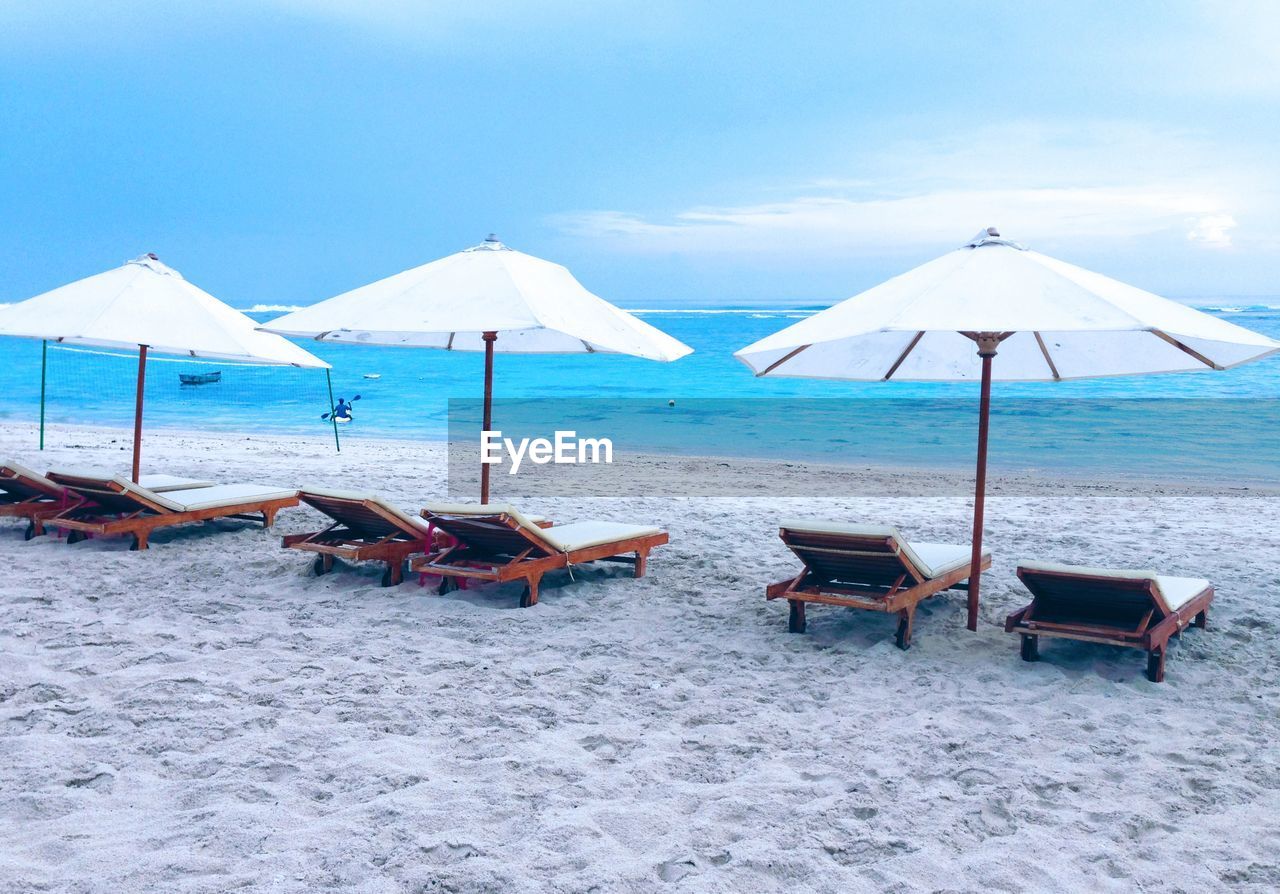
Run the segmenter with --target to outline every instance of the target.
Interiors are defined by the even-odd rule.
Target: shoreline
[[[863,461],[831,462],[786,458],[766,458],[729,454],[619,454],[613,465],[601,467],[602,477],[625,475],[624,464],[637,464],[653,471],[673,464],[731,468],[730,478],[755,482],[781,471],[813,475],[822,494],[830,482],[848,485],[844,493],[903,495],[908,491],[923,495],[939,493],[972,495],[973,472],[960,467],[905,464],[892,466]],[[992,467],[988,473],[989,495],[1059,488],[1124,495],[1138,493],[1177,495],[1280,495],[1280,484],[1243,478],[1223,478],[1123,475],[1100,478],[1078,470],[1004,470]],[[287,445],[305,454],[360,455],[380,449],[445,451],[449,442],[443,438],[400,438],[356,436],[342,439],[342,453],[335,452],[330,429],[322,436],[273,432],[207,431],[158,425],[144,429],[142,449],[144,466],[149,447],[185,441],[207,444],[227,441]],[[120,452],[131,454],[132,429],[107,426],[47,423],[45,454],[52,455],[62,449],[89,452],[85,455],[106,458]],[[17,462],[39,456],[37,423],[0,423],[5,442],[19,445],[11,449]],[[749,496],[730,485],[723,497]],[[696,496],[718,497],[711,487]],[[508,480],[495,469],[494,481]],[[76,435],[83,435],[85,443],[76,443]],[[29,441],[30,449],[20,447]]]

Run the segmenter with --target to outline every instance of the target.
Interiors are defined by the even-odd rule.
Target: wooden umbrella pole
[[[148,345],[139,345],[139,359],[137,375],[137,385],[135,407],[134,440],[133,447],[132,479],[135,484],[139,482],[140,476],[140,447],[141,443],[146,362]]]
[[[482,333],[485,344],[484,390],[482,432],[491,430],[492,418],[492,392],[494,343],[497,338],[497,333],[492,331]],[[481,487],[480,500],[481,504],[487,504],[489,500],[489,480],[490,469],[489,464],[482,462],[481,467]]]
[[[982,364],[980,411],[978,438],[971,562],[971,569],[968,583],[967,628],[971,631],[976,631],[979,605],[984,511],[992,370],[992,362],[1000,339],[996,336],[980,336],[977,341]]]

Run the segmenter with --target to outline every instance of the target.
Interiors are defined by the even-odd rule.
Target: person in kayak
[[[344,399],[340,397],[332,415],[335,420],[347,422],[351,421],[352,417],[352,409],[351,404],[346,403]]]

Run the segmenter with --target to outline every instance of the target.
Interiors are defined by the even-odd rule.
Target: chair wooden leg
[[[1038,642],[1040,638],[1036,635],[1023,634],[1021,637],[1021,657],[1023,661],[1030,662],[1034,662],[1039,660]]]
[[[525,608],[530,607],[536,604],[538,600],[538,593],[539,583],[541,575],[534,575],[529,578],[524,591],[521,596],[520,607]]]
[[[1205,629],[1207,626],[1207,619],[1208,609],[1207,607],[1195,616],[1194,621],[1195,626],[1201,629]]]
[[[389,587],[398,586],[403,580],[403,563],[393,561],[388,562],[381,581],[383,587]]]
[[[647,560],[649,551],[646,549],[637,551],[635,559],[634,570],[634,577],[639,578],[645,575],[647,568]]]
[[[274,508],[265,508],[263,512],[264,520],[264,528],[269,529],[273,526],[276,514],[278,510]]]
[[[896,644],[901,650],[906,650],[910,649],[915,607],[913,606],[899,612],[899,622],[895,637]]]
[[[1155,683],[1163,682],[1165,673],[1165,647],[1159,647],[1150,651],[1148,662],[1147,675],[1150,680]]]
[[[130,547],[131,551],[142,551],[148,549],[148,542],[149,532],[141,531],[133,535],[132,543]]]
[[[804,633],[806,629],[805,602],[801,600],[794,600],[789,600],[789,631],[793,633]]]

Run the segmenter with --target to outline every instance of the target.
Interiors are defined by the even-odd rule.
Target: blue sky
[[[567,264],[590,289],[624,306],[836,301],[955,246],[987,224],[1044,251],[1174,297],[1280,294],[1280,53],[1280,4],[1267,2],[865,3],[665,2],[416,3],[345,0],[231,0],[219,4],[0,2],[0,301],[16,301],[149,250],[232,305],[308,303],[476,243],[492,230],[514,247]]]

